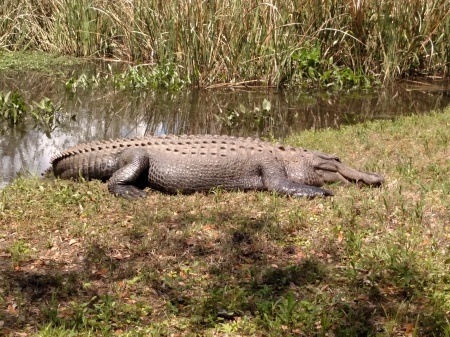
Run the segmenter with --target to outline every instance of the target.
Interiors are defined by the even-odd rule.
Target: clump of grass
[[[11,260],[13,264],[13,265],[17,265],[22,261],[23,261],[27,260],[30,256],[30,249],[29,245],[21,240],[20,240],[13,243],[9,250],[11,256]]]
[[[194,85],[207,86],[220,84],[277,86],[304,83],[341,86],[367,86],[377,79],[384,81],[404,76],[420,74],[427,75],[448,73],[450,51],[447,41],[450,24],[450,4],[445,0],[413,0],[406,3],[390,1],[356,1],[332,0],[321,3],[310,0],[268,2],[246,1],[183,1],[171,2],[148,0],[109,2],[100,0],[42,1],[27,0],[19,7],[12,1],[6,1],[2,8],[3,21],[0,26],[0,47],[11,50],[39,50],[78,56],[109,58],[162,65],[175,64],[181,76]]]

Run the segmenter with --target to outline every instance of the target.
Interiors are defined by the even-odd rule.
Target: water
[[[39,174],[48,168],[51,156],[61,150],[75,144],[94,140],[149,135],[176,134],[224,134],[242,136],[283,138],[293,133],[308,129],[336,128],[342,125],[383,118],[394,118],[399,115],[420,114],[447,106],[450,102],[450,84],[446,82],[403,82],[384,90],[372,91],[355,91],[332,93],[323,91],[277,90],[228,89],[224,90],[186,90],[179,92],[157,91],[116,91],[105,88],[68,93],[61,79],[34,73],[15,72],[0,75],[0,90],[5,93],[16,89],[20,91],[26,102],[38,101],[47,96],[62,109],[57,115],[57,127],[51,132],[42,127],[36,126],[32,119],[13,127],[5,123],[0,124],[0,187],[3,187],[17,176],[17,172],[28,172]]]

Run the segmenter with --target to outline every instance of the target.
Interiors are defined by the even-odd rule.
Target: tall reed
[[[355,73],[379,76],[382,81],[418,73],[445,75],[449,73],[450,53],[449,39],[450,27],[450,2],[446,0],[327,0],[323,1],[301,0],[258,1],[254,0],[181,0],[177,1],[155,0],[21,0],[4,0],[0,10],[0,48],[12,50],[33,49],[87,57],[111,58],[142,63],[173,63],[179,65],[179,71],[193,83],[203,86],[227,82],[245,82],[249,84],[276,85],[293,82],[300,77],[313,77],[314,72],[322,74],[336,66],[349,68]]]

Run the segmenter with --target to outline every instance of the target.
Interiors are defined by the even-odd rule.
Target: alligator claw
[[[313,186],[307,186],[305,185],[301,190],[292,194],[295,197],[300,197],[304,198],[305,197],[309,199],[312,199],[316,197],[321,197],[334,196],[334,194],[332,191]]]
[[[108,189],[114,195],[122,197],[126,199],[131,200],[139,198],[144,198],[148,195],[147,194],[146,192],[134,186],[130,185],[110,185],[109,184]]]

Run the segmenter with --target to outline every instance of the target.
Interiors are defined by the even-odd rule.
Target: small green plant
[[[304,79],[308,79],[316,81],[320,78],[321,67],[320,54],[320,47],[311,47],[307,46],[299,49],[292,55],[292,65],[295,78]]]
[[[11,259],[14,265],[18,265],[20,262],[25,261],[30,257],[30,248],[28,244],[21,240],[14,242],[12,246],[10,247],[9,251],[11,255]]]
[[[291,83],[295,85],[300,85],[303,83],[310,83],[321,87],[342,89],[343,88],[369,88],[377,83],[373,76],[365,75],[361,70],[355,71],[348,67],[344,66],[338,66],[333,57],[327,59],[321,59],[320,48],[307,46],[299,49],[292,55],[292,79]]]
[[[264,99],[260,106],[254,106],[253,109],[249,109],[244,104],[240,104],[238,109],[229,109],[224,115],[226,116],[216,114],[216,119],[222,122],[226,125],[230,127],[237,127],[243,125],[253,125],[256,129],[260,129],[269,123],[269,125],[272,121],[271,114],[271,103],[268,99]]]
[[[60,111],[60,105],[55,106],[53,102],[49,98],[45,97],[39,102],[34,102],[30,107],[30,112],[32,116],[41,126],[45,127],[48,131],[53,131],[55,127],[56,118],[56,114]]]
[[[29,115],[35,120],[36,120],[39,126],[44,127],[49,131],[53,131],[55,127],[56,115],[60,110],[60,106],[53,103],[51,99],[44,97],[41,101],[37,102],[33,101],[32,104],[27,104],[20,93],[17,91],[9,92],[5,95],[0,92],[0,120],[5,120],[13,124],[17,124]]]
[[[171,63],[163,63],[152,68],[148,66],[130,66],[127,70],[112,77],[113,81],[113,86],[120,89],[127,89],[162,88],[172,90],[177,90],[182,88],[187,83],[181,77],[175,64]]]
[[[373,76],[369,76],[365,75],[360,71],[355,72],[348,67],[339,67],[333,62],[333,58],[330,58],[326,66],[328,69],[323,72],[320,76],[320,80],[321,86],[327,87],[331,87],[340,89],[345,88],[362,88],[366,89],[370,88],[375,84],[377,84]]]
[[[108,78],[106,74],[103,78],[100,73],[98,73],[89,77],[89,76],[83,73],[76,80],[74,77],[68,78],[70,79],[66,81],[65,86],[66,90],[67,90],[74,93],[75,92],[79,89],[83,89],[94,88],[98,87],[102,83],[103,83],[106,78]]]
[[[136,66],[129,66],[127,70],[117,73],[113,73],[112,67],[108,66],[109,72],[103,75],[99,73],[95,75],[89,76],[83,73],[77,78],[72,77],[65,83],[66,91],[75,92],[79,89],[97,88],[101,85],[111,85],[115,88],[121,90],[150,89],[162,88],[172,90],[178,90],[184,87],[188,83],[181,76],[177,69],[177,66],[173,63],[163,63],[154,67],[140,65]]]
[[[27,111],[26,104],[22,96],[17,90],[13,92],[9,92],[5,94],[0,91],[0,118],[9,122],[13,124],[17,124],[25,115]]]

